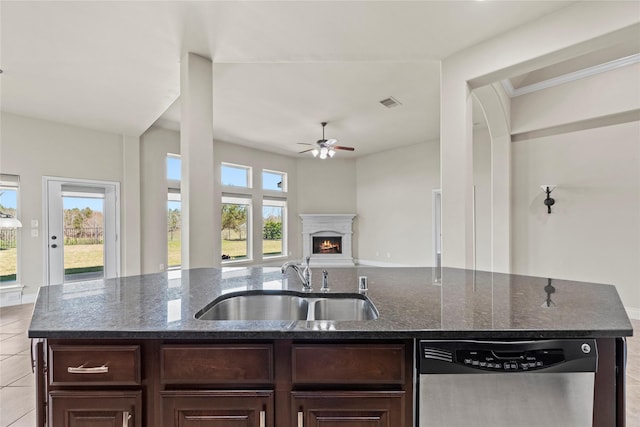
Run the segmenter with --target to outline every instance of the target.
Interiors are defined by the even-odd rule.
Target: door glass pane
[[[274,256],[283,254],[283,207],[279,206],[275,206],[263,205],[263,256]]]
[[[249,251],[248,238],[248,227],[249,205],[230,203],[222,203],[222,224],[221,229],[222,251],[222,262],[226,261],[242,259],[247,259]]]
[[[170,193],[168,203],[168,215],[167,219],[168,231],[168,267],[179,267],[181,264],[181,209],[180,194],[174,194]]]
[[[64,282],[100,278],[104,277],[104,199],[100,197],[77,197],[68,195],[63,197],[64,274]]]
[[[2,227],[0,230],[0,283],[15,282],[17,278],[17,228],[6,228]],[[6,214],[16,218],[17,210],[17,189],[10,187],[0,187],[0,213]]]

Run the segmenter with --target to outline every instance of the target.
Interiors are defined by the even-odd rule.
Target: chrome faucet
[[[307,292],[312,290],[311,283],[311,279],[312,275],[311,270],[309,265],[310,261],[310,257],[306,257],[306,264],[303,266],[292,261],[284,263],[281,268],[282,274],[285,274],[289,268],[294,269],[303,285],[303,291],[307,291]]]

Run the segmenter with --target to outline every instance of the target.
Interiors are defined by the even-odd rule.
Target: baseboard
[[[630,318],[636,320],[640,320],[640,308],[625,307],[627,314]]]
[[[23,294],[22,297],[22,304],[26,304],[35,303],[38,294],[37,293],[34,293],[30,294]]]

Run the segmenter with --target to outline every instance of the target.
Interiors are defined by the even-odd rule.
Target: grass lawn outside
[[[92,244],[88,245],[64,245],[64,266],[65,270],[68,269],[82,268],[104,266],[104,248],[102,244]]]
[[[0,276],[4,276],[15,275],[17,270],[17,248],[12,248],[10,249],[0,250]]]

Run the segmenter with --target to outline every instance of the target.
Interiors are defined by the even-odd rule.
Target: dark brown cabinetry
[[[292,344],[292,370],[291,417],[296,423],[296,427],[320,426],[327,427],[411,427],[411,404],[407,402],[406,395],[411,396],[411,346],[401,344],[350,343],[338,344]]]
[[[228,342],[139,340],[135,342],[51,340],[38,345],[39,353],[36,358],[42,385],[38,389],[39,427],[129,426],[182,427],[303,427],[309,426],[338,427],[410,427],[412,422],[412,341],[354,341],[298,342],[290,340]]]
[[[45,422],[47,426],[64,427],[90,427],[107,426],[129,427],[142,426],[141,358],[139,345],[79,345],[59,343],[52,343],[48,346],[46,370],[38,365],[38,372],[46,375],[46,381],[39,381],[46,384],[38,388],[39,395],[46,403],[39,402],[38,407],[41,412],[48,406],[47,417],[39,413],[38,420],[39,425]]]
[[[112,392],[106,391],[52,391],[49,395],[50,414],[51,425],[58,427],[128,427],[141,426],[141,391],[135,391],[124,392],[120,391]]]
[[[403,415],[405,402],[404,392],[365,391],[361,392],[352,391],[340,392],[318,391],[316,392],[293,392],[293,415],[297,421],[297,426],[348,427],[397,427],[408,426],[411,424],[405,424]]]

